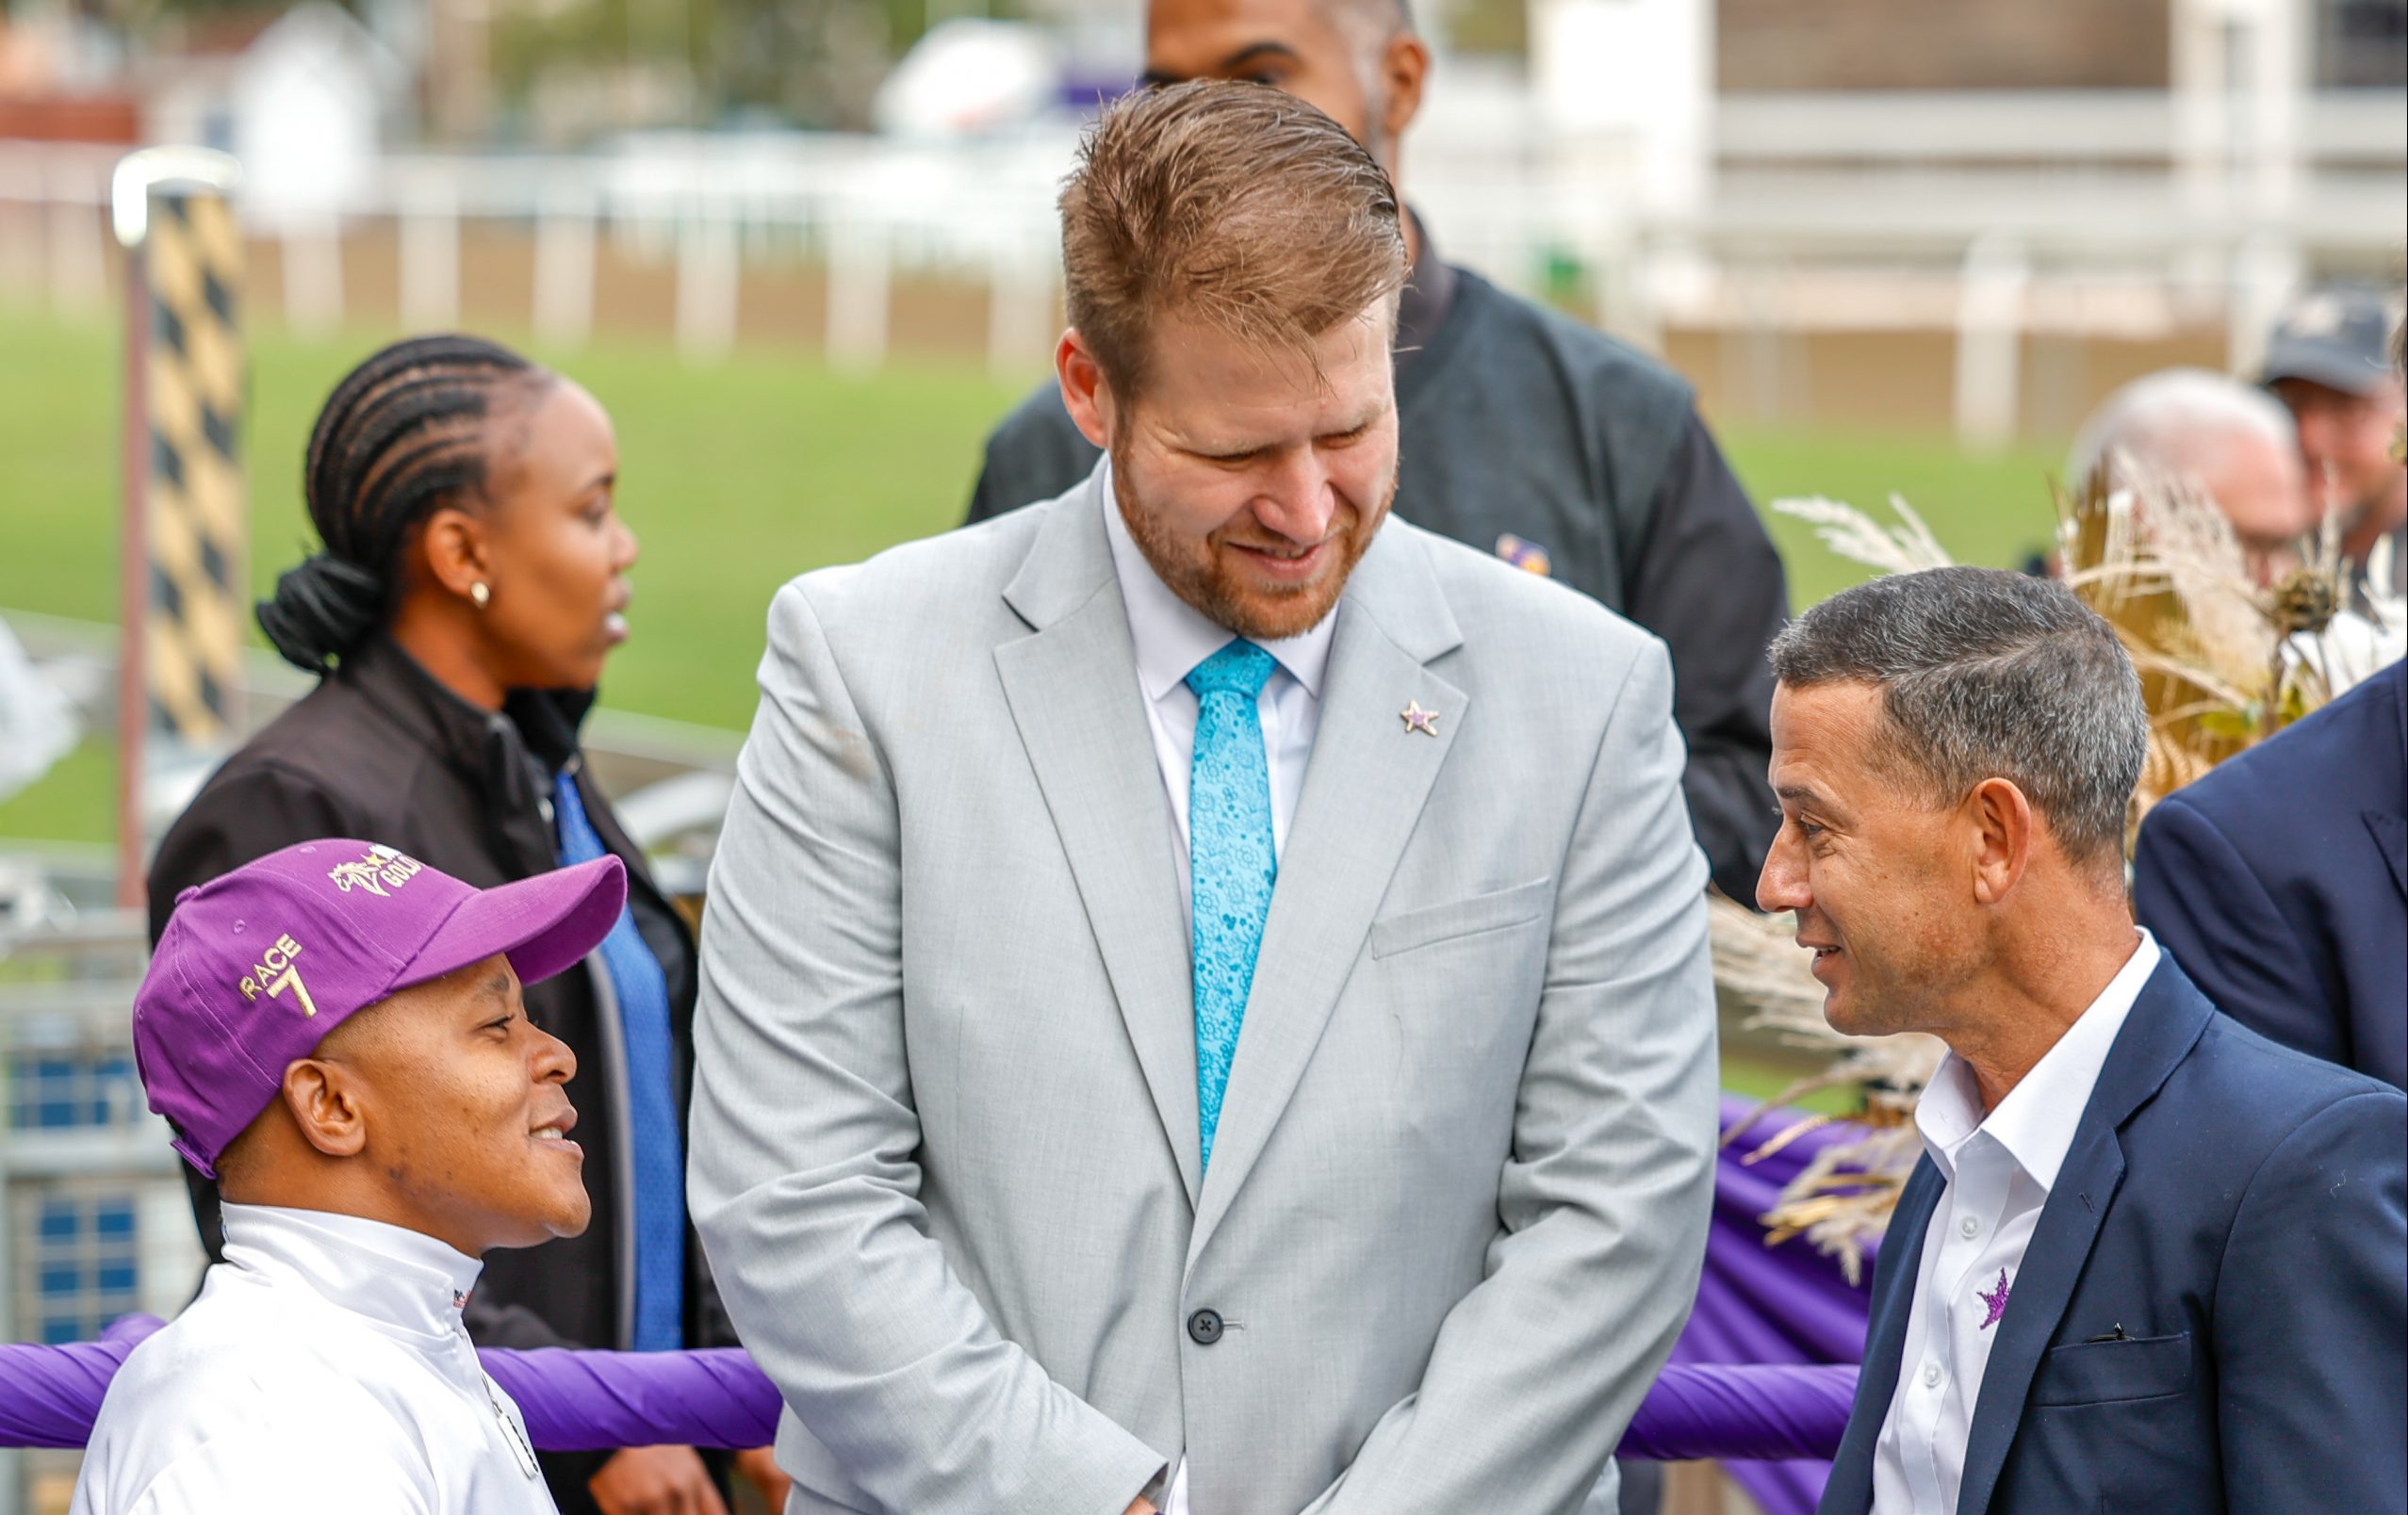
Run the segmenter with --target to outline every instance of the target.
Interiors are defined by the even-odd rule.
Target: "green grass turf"
[[[748,722],[767,601],[778,584],[807,568],[842,562],[958,523],[987,425],[1018,396],[975,370],[897,368],[868,378],[840,377],[811,363],[745,356],[708,370],[687,370],[662,350],[600,345],[565,357],[534,350],[582,381],[614,415],[621,453],[620,509],[643,539],[631,642],[613,659],[605,697],[621,709],[733,727]],[[0,607],[112,621],[117,610],[119,354],[114,328],[0,313]],[[268,332],[253,342],[247,458],[252,492],[251,578],[259,595],[302,554],[309,535],[301,492],[302,453],[319,405],[339,377],[381,340],[371,334],[312,342]]]
[[[113,748],[96,741],[84,743],[63,757],[40,781],[0,804],[0,839],[46,841],[100,842],[113,838],[116,774]]]
[[[1801,1068],[1794,1063],[1775,1061],[1755,1055],[1726,1039],[1721,1057],[1721,1086],[1727,1091],[1760,1102],[1778,1097],[1801,1076]],[[1828,1087],[1787,1102],[1790,1106],[1817,1114],[1846,1117],[1858,1107],[1853,1090]]]
[[[2056,521],[2047,481],[2062,468],[2063,448],[2023,444],[1992,456],[1970,455],[1948,437],[1911,433],[1887,435],[1731,427],[1720,432],[1730,462],[1762,513],[1786,565],[1794,608],[1802,608],[1873,576],[1872,570],[1840,558],[1816,539],[1812,526],[1768,508],[1776,499],[1818,495],[1858,507],[1886,527],[1897,524],[1888,502],[1894,493],[1915,510],[1956,561],[1975,566],[2018,567],[2050,542]]]
[[[661,348],[600,344],[570,353],[533,352],[583,382],[614,414],[621,452],[620,509],[643,538],[631,641],[614,657],[603,696],[614,708],[740,729],[749,721],[766,604],[775,587],[794,574],[953,526],[965,506],[984,431],[1021,393],[972,367],[894,367],[872,376],[838,376],[806,356],[745,355],[709,368],[687,368]],[[120,343],[113,324],[0,308],[0,607],[106,621],[116,617]],[[1995,458],[1967,457],[1945,439],[1728,427],[1721,433],[1734,466],[1758,500],[1815,493],[1876,508],[1892,489],[1908,496],[1960,561],[2007,566],[2044,538],[2051,515],[2042,481],[2056,453],[2028,448]],[[313,341],[270,330],[254,334],[246,448],[253,494],[252,585],[262,595],[304,548],[300,458],[317,407],[339,376],[387,334],[359,333]],[[0,809],[0,836],[102,840],[109,828],[109,757],[90,746]],[[1801,606],[1864,576],[1823,548],[1798,521],[1770,518]]]

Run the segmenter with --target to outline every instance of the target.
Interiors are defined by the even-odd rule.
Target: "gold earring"
[[[481,611],[486,609],[490,603],[491,592],[488,585],[482,580],[472,582],[468,595],[475,607]]]

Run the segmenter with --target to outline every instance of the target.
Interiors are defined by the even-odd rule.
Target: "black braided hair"
[[[324,548],[280,576],[273,596],[255,607],[261,628],[286,660],[322,676],[383,626],[398,591],[402,550],[414,530],[441,504],[483,488],[491,451],[487,426],[497,393],[542,379],[545,370],[500,344],[462,334],[408,337],[376,352],[347,375],[329,397],[315,424],[305,457],[304,488],[307,509]]]

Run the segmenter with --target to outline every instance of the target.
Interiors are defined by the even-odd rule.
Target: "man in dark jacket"
[[[1396,382],[1402,455],[1395,509],[1403,518],[1567,583],[1646,627],[1666,642],[1676,672],[1675,715],[1689,748],[1684,794],[1715,883],[1735,900],[1749,901],[1775,820],[1765,778],[1771,680],[1761,654],[1787,613],[1780,559],[1677,375],[1634,350],[1443,262],[1417,217],[1406,219],[1412,281],[1400,302]],[[1233,0],[1153,0],[1147,14],[1147,83],[1203,77],[1260,80],[1307,100],[1348,128],[1395,178],[1400,137],[1417,114],[1431,56],[1399,0],[1281,0],[1241,7]],[[1049,379],[991,435],[969,514],[975,522],[1058,495],[1089,475],[1098,453],[1074,428]]]
[[[2159,802],[2142,826],[2133,864],[2135,912],[2220,1009],[2269,1037],[2400,1086],[2408,1086],[2408,663],[2397,662],[2329,706]]]
[[[1763,873],[1762,904],[1794,911],[1831,1027],[1849,1035],[1935,1034],[1948,1046],[1913,1115],[1924,1152],[1899,1196],[1873,1280],[1866,1347],[1850,1420],[1819,1507],[1822,1515],[2040,1515],[2143,1510],[2154,1515],[2269,1515],[2307,1510],[2408,1512],[2408,1099],[2371,1079],[2276,1045],[2219,1013],[2127,910],[2122,864],[2123,818],[2149,743],[2140,683],[2113,629],[2060,584],[1991,570],[1947,568],[1876,578],[1810,609],[1775,643],[1774,785],[1786,812]]]
[[[695,942],[682,918],[654,886],[641,852],[627,837],[578,757],[576,730],[593,698],[588,692],[514,691],[501,712],[486,713],[450,692],[389,639],[376,638],[268,726],[214,774],[163,839],[148,881],[153,941],[183,891],[294,841],[327,836],[371,838],[483,889],[551,870],[558,861],[549,774],[573,769],[586,812],[607,850],[626,863],[632,918],[666,979],[680,1125],[691,1075],[691,1025],[696,991]],[[494,1255],[463,1313],[480,1344],[515,1347],[631,1347],[634,1309],[632,1165],[621,1039],[607,974],[574,969],[524,991],[529,1018],[570,1046],[581,1068],[575,1099],[596,1116],[579,1129],[594,1217],[582,1235]],[[688,1231],[683,1340],[698,1346],[736,1343]],[[548,1455],[546,1474],[564,1512],[599,1508],[586,1485],[611,1453]],[[214,1184],[188,1172],[205,1247],[216,1262],[223,1246]]]

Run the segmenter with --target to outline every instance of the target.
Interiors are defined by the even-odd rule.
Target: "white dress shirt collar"
[[[1999,1103],[1985,1115],[1972,1068],[1952,1051],[1944,1055],[1916,1108],[1916,1122],[1926,1150],[1946,1179],[1955,1181],[1958,1156],[1976,1134],[1986,1133],[1999,1144],[2044,1194],[2052,1188],[2107,1055],[2162,953],[2149,932],[2142,927],[2131,956],[2084,1012]]]
[[[463,1333],[461,1311],[482,1272],[482,1262],[421,1232],[352,1215],[301,1209],[229,1203],[222,1206],[228,1264],[302,1285],[332,1304],[363,1317],[389,1333],[433,1345],[447,1343]]]
[[[1956,1506],[1986,1373],[2014,1287],[2078,1124],[2113,1045],[2161,953],[2145,931],[2126,962],[2088,1007],[1992,1111],[1983,1112],[1971,1068],[1952,1054],[1943,1059],[1917,1108],[1918,1131],[1947,1184],[1924,1230],[1895,1389],[1874,1450],[1875,1515],[1942,1515]],[[1914,1246],[1892,1229],[1893,1245]]]
[[[1120,511],[1108,457],[1099,465],[1102,500],[1112,558],[1123,597],[1141,687],[1148,700],[1158,700],[1200,663],[1228,643],[1235,634],[1184,601],[1158,575],[1132,537]],[[1333,612],[1301,636],[1257,643],[1317,700],[1320,694],[1336,618]]]

